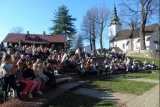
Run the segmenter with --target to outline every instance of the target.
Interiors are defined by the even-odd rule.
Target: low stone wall
[[[137,51],[130,51],[125,54],[128,56],[132,56],[143,57],[148,58],[157,59],[158,60],[159,59],[160,61],[160,52],[156,52],[147,50],[141,50]]]

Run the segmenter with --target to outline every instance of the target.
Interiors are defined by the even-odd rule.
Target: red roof
[[[23,34],[9,33],[5,38],[3,41],[3,42],[7,42],[16,43],[22,41],[20,42],[27,43],[39,44],[54,43],[65,43],[66,41],[66,39],[64,35],[49,35],[35,34]],[[29,38],[27,41],[25,38],[27,35]],[[37,37],[41,38],[38,40],[34,39]]]

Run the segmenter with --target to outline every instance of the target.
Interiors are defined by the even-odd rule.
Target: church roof
[[[118,32],[116,36],[114,37],[113,38],[110,42],[114,42],[115,41],[127,39],[131,37],[131,34],[132,36],[132,38],[139,38],[140,36],[140,28],[136,28],[138,29],[134,29],[133,34],[132,33],[132,29],[128,29]],[[153,30],[159,25],[157,24],[152,24],[150,25],[145,27],[145,34],[149,34],[155,31]]]
[[[109,51],[122,52],[124,51],[118,47],[113,47],[109,49]]]
[[[3,41],[4,42],[17,43],[21,41],[21,42],[25,43],[40,44],[55,43],[65,43],[66,41],[66,39],[64,35],[49,35],[35,34],[22,34],[12,33],[8,33],[8,34]],[[27,37],[28,39],[25,38]],[[38,37],[38,41],[37,39]]]

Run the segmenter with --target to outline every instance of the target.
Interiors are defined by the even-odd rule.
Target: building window
[[[146,41],[150,41],[150,37],[148,37],[147,36]]]
[[[138,38],[137,43],[140,43],[140,39],[139,40]]]
[[[129,41],[127,41],[126,46],[129,44]]]
[[[39,41],[40,39],[37,35],[35,38],[36,41]]]
[[[122,49],[125,49],[125,45],[124,42],[122,47],[124,48]]]
[[[25,40],[29,40],[29,36],[27,34],[25,37]]]

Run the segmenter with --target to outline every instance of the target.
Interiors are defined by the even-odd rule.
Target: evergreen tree
[[[70,39],[72,36],[72,34],[76,32],[75,26],[74,26],[73,22],[76,21],[76,18],[72,18],[72,16],[68,14],[69,11],[65,5],[61,5],[63,6],[58,7],[58,11],[55,11],[54,16],[55,14],[55,20],[52,20],[54,24],[54,26],[50,28],[50,31],[52,31],[51,34],[56,35],[64,35]]]

